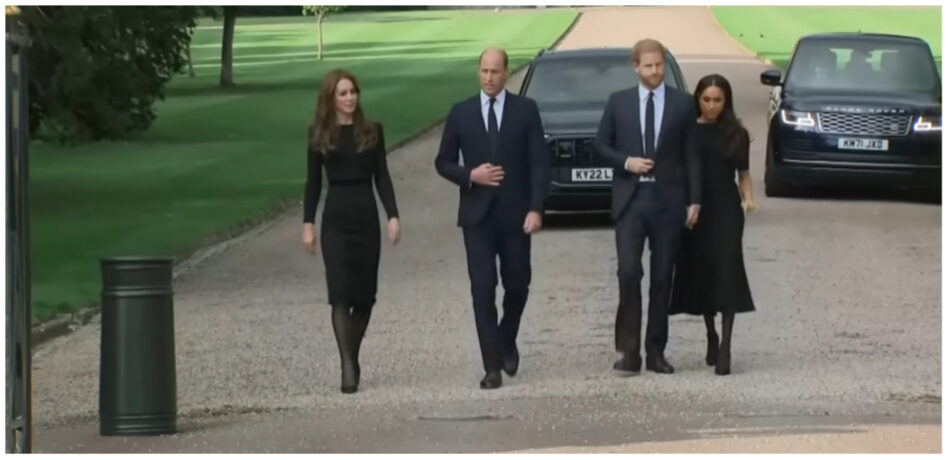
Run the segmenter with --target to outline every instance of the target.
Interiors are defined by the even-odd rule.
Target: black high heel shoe
[[[342,393],[349,394],[357,392],[360,378],[360,369],[358,364],[356,362],[354,369],[351,369],[348,373],[346,370],[346,364],[343,364],[342,373],[342,380],[341,389]]]

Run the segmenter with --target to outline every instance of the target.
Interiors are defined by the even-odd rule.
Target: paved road
[[[482,377],[460,232],[454,225],[456,190],[434,173],[432,164],[441,132],[436,130],[394,153],[391,164],[403,222],[403,241],[397,248],[383,247],[380,278],[380,299],[363,348],[363,383],[358,395],[339,394],[338,356],[332,334],[321,258],[304,255],[299,242],[300,212],[283,216],[196,268],[176,284],[176,334],[180,435],[156,438],[102,438],[97,436],[98,323],[93,323],[44,346],[34,357],[35,449],[46,452],[188,452],[227,451],[282,452],[495,451],[582,446],[603,446],[735,436],[860,432],[863,425],[913,424],[940,427],[941,401],[941,206],[884,198],[767,199],[762,192],[764,124],[767,90],[757,80],[764,68],[719,30],[705,7],[589,8],[562,47],[629,45],[645,35],[661,39],[680,57],[690,85],[705,73],[722,72],[738,90],[735,107],[752,132],[752,172],[761,210],[747,219],[745,255],[758,311],[736,319],[731,377],[717,377],[703,362],[704,324],[696,318],[673,317],[668,355],[678,373],[619,379],[610,375],[616,295],[614,237],[606,218],[556,219],[534,241],[534,280],[521,334],[522,371],[500,390],[485,392],[476,386]],[[903,443],[835,443],[837,450],[908,449]]]

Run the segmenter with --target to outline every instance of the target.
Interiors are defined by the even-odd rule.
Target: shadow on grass
[[[183,143],[282,142],[301,136],[311,119],[323,73],[328,67],[314,67],[312,73],[296,71],[281,78],[260,75],[242,82],[238,76],[238,85],[220,89],[211,78],[192,86],[180,87],[168,92],[169,98],[177,98],[169,110],[173,115],[165,119],[161,114],[152,129],[141,137],[142,141],[179,144]],[[466,59],[387,60],[380,62],[364,62],[346,67],[359,78],[363,93],[363,105],[369,118],[379,119],[393,126],[391,140],[395,140],[395,132],[413,123],[429,118],[431,113],[445,113],[451,104],[476,93],[478,87],[476,65]],[[200,130],[192,129],[199,124]]]
[[[395,57],[402,56],[409,57],[416,54],[431,54],[450,53],[465,47],[474,40],[448,40],[450,41],[402,42],[350,42],[328,43],[324,44],[324,59],[369,59],[383,57]],[[277,65],[281,62],[278,58],[312,58],[315,63],[318,51],[317,44],[310,46],[276,46],[258,47],[234,50],[234,60],[235,66],[249,63],[260,64],[264,63]],[[220,56],[208,56],[194,59],[193,62],[197,67],[220,64]],[[476,55],[471,58],[476,60]]]
[[[326,24],[337,23],[358,24],[356,23],[377,24],[397,23],[410,22],[418,22],[422,21],[429,22],[435,21],[456,20],[459,14],[443,13],[436,13],[432,12],[421,14],[381,14],[368,12],[360,13],[352,13],[336,15],[332,15],[327,19]]]
[[[323,75],[332,68],[343,67],[355,74],[364,92],[377,90],[392,85],[404,85],[424,74],[425,78],[438,77],[437,69],[444,69],[444,72],[452,72],[465,66],[470,67],[472,84],[476,85],[476,67],[470,59],[400,59],[394,58],[363,61],[355,60],[349,63],[326,61],[321,62],[315,61],[311,76],[282,78],[269,76],[257,77],[241,82],[239,73],[235,75],[236,85],[229,87],[221,87],[211,81],[201,85],[173,87],[166,90],[166,97],[206,96],[211,95],[245,95],[287,92],[302,90],[318,91]],[[388,73],[382,69],[392,69]]]

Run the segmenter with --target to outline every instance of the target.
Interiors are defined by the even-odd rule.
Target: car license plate
[[[613,170],[610,168],[576,168],[572,170],[572,182],[591,182],[608,181],[612,180]]]
[[[838,138],[838,148],[848,150],[857,150],[880,151],[888,151],[888,140],[884,139],[856,138]]]

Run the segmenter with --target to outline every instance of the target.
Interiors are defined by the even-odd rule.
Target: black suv
[[[610,209],[611,197],[612,167],[594,155],[593,143],[603,111],[611,93],[637,85],[638,81],[631,55],[631,48],[598,48],[561,51],[543,51],[530,64],[519,94],[532,98],[538,105],[552,161],[552,180],[545,206],[547,210],[576,211],[601,211]],[[665,85],[688,92],[681,70],[671,53],[666,53]]]
[[[766,196],[787,196],[795,187],[849,185],[876,188],[918,188],[931,190],[940,196],[941,170],[941,81],[929,45],[918,38],[891,35],[855,34],[821,34],[802,37],[796,44],[783,79],[779,70],[769,69],[761,74],[761,83],[774,87],[770,97],[765,179]]]

